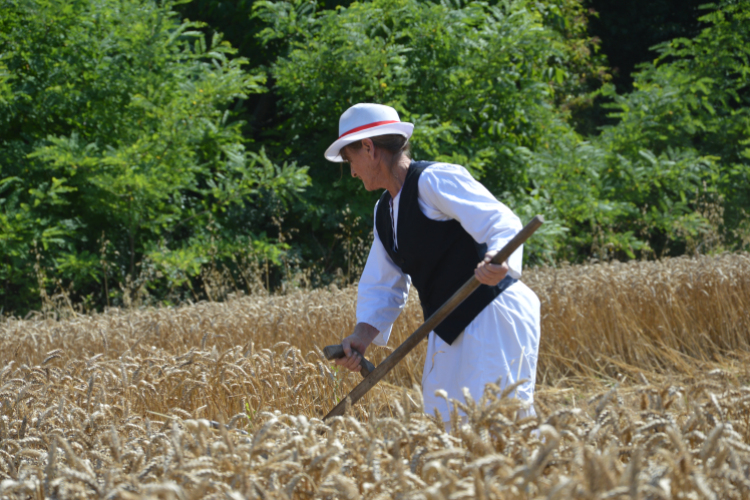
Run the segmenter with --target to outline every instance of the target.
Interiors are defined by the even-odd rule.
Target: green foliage
[[[563,82],[567,76],[561,63],[564,56],[563,46],[553,32],[544,28],[540,15],[526,7],[525,2],[513,2],[504,7],[471,2],[460,7],[403,0],[378,0],[323,13],[317,17],[306,16],[304,9],[292,10],[286,16],[270,6],[263,15],[274,19],[274,27],[260,34],[267,39],[282,36],[296,38],[288,55],[278,60],[272,70],[284,109],[291,117],[287,145],[303,154],[312,149],[316,162],[337,129],[338,116],[351,104],[364,101],[387,103],[397,108],[405,119],[415,122],[415,155],[461,163],[479,175],[486,173],[490,164],[493,174],[511,189],[526,181],[523,170],[511,162],[513,145],[537,146],[552,112],[548,107],[553,91],[550,81]]]
[[[631,93],[619,94],[611,84],[591,92],[609,78],[595,38],[590,37],[588,4],[578,0],[428,1],[376,0],[360,3],[294,0],[159,2],[151,0],[0,0],[0,295],[4,311],[24,312],[54,289],[68,289],[91,305],[126,304],[135,294],[150,294],[157,300],[220,297],[218,281],[242,281],[246,290],[259,280],[267,290],[289,273],[290,262],[307,269],[306,280],[331,281],[339,268],[341,281],[354,281],[370,240],[373,203],[380,193],[367,193],[346,167],[329,164],[321,155],[337,134],[339,114],[357,101],[390,104],[416,126],[412,143],[415,158],[461,163],[525,220],[543,212],[548,222],[527,246],[529,263],[641,257],[742,248],[750,246],[750,47],[750,1],[728,0],[707,7],[693,38],[677,38],[657,47],[654,61],[639,66]],[[608,126],[594,129],[602,101],[610,111]],[[180,21],[180,15],[213,23]],[[221,37],[225,31],[239,51]]]
[[[587,44],[579,39],[580,28],[566,23],[561,6],[551,2],[544,5],[525,1],[503,2],[493,5],[481,2],[419,2],[415,0],[378,0],[316,13],[312,3],[297,1],[258,2],[256,15],[269,24],[259,35],[268,43],[284,39],[289,47],[271,68],[285,122],[278,128],[278,142],[288,157],[315,167],[310,173],[314,181],[302,219],[316,229],[332,231],[341,219],[324,216],[333,209],[340,214],[347,206],[369,226],[375,194],[365,195],[358,181],[350,179],[345,169],[325,162],[321,154],[336,135],[340,113],[355,102],[378,102],[394,106],[405,120],[415,123],[413,151],[415,158],[447,161],[462,164],[503,198],[529,186],[528,166],[518,151],[521,147],[531,150],[543,148],[557,135],[568,133],[563,113],[555,107],[558,90],[565,89],[565,95],[583,94],[581,76],[569,74],[568,67],[591,67],[595,73],[595,66],[581,56]],[[573,2],[560,2],[567,9]]]
[[[227,216],[231,210],[246,210],[253,199],[294,197],[307,183],[306,169],[290,164],[275,166],[264,153],[247,152],[239,123],[231,120],[232,103],[263,90],[264,75],[243,70],[246,60],[234,56],[235,50],[217,35],[207,42],[194,23],[180,23],[168,2],[162,6],[146,0],[92,0],[71,3],[59,0],[5,0],[0,21],[0,42],[3,61],[12,74],[9,97],[0,101],[0,164],[3,211],[0,221],[0,272],[5,307],[15,309],[33,301],[35,276],[28,271],[38,258],[45,278],[84,290],[107,278],[115,287],[108,291],[115,294],[127,283],[135,283],[144,259],[153,261],[170,276],[196,277],[203,263],[210,225],[217,230],[241,230],[253,220]],[[251,247],[235,246],[232,251],[248,253]]]
[[[680,88],[662,92],[652,88],[619,99],[610,86],[595,94],[617,99],[618,105],[653,118],[654,102],[682,104],[684,119],[661,144],[652,126],[620,113],[618,125],[606,128],[600,136],[585,142],[571,127],[567,109],[585,99],[586,78],[579,75],[579,68],[587,67],[591,77],[599,71],[590,43],[565,22],[576,10],[568,3],[505,2],[494,5],[481,2],[453,3],[424,3],[413,0],[376,0],[316,14],[307,2],[259,2],[256,13],[270,25],[260,35],[266,41],[285,39],[289,50],[270,68],[287,121],[281,141],[289,157],[317,167],[312,173],[314,188],[307,198],[313,206],[350,206],[364,220],[369,220],[375,194],[366,197],[357,181],[343,178],[342,169],[328,165],[318,156],[334,138],[340,113],[353,103],[370,101],[390,104],[416,125],[413,140],[414,157],[461,163],[515,210],[527,217],[540,212],[546,214],[549,226],[528,245],[532,262],[597,258],[632,258],[697,248],[702,237],[716,229],[701,210],[722,196],[719,187],[723,173],[716,151],[686,147],[685,139],[700,119],[689,111],[697,108],[685,93],[702,92],[703,80],[695,80],[692,70],[680,67],[664,80]],[[693,84],[680,87],[680,78],[692,79]]]
[[[666,186],[655,185],[650,189],[661,194],[678,194],[680,200],[695,199],[697,194],[717,206],[720,212],[715,222],[724,234],[724,248],[735,248],[743,243],[742,229],[750,213],[750,150],[746,147],[750,140],[750,78],[750,1],[723,2],[720,6],[708,6],[712,11],[700,19],[707,27],[693,39],[679,38],[658,47],[659,56],[653,63],[645,64],[635,76],[634,92],[619,96],[610,85],[601,92],[614,100],[612,116],[618,119],[617,125],[605,127],[598,142],[611,151],[634,161],[641,150],[649,149],[660,157],[666,155],[696,158],[695,168],[681,166]],[[689,178],[693,188],[669,189],[676,184],[685,183]]]
[[[551,238],[537,240],[529,245],[535,259],[579,261],[593,257],[607,260],[613,258],[632,258],[664,253],[668,245],[695,248],[703,234],[710,230],[707,220],[696,211],[698,204],[714,194],[718,170],[713,158],[697,156],[693,151],[668,150],[657,156],[649,150],[640,149],[630,157],[609,150],[599,141],[581,142],[570,136],[565,140],[557,141],[551,149],[540,152],[527,152],[527,160],[531,166],[533,188],[528,195],[522,193],[512,204],[529,217],[535,212],[544,212],[553,223],[561,226]]]
[[[612,100],[610,107],[615,124],[603,127],[599,135],[584,143],[572,134],[556,136],[548,148],[527,151],[526,162],[532,166],[532,206],[542,205],[548,207],[549,218],[560,222],[567,230],[565,236],[551,241],[536,252],[556,259],[579,260],[591,257],[609,259],[746,248],[750,241],[747,224],[750,211],[749,168],[746,146],[750,140],[748,77],[750,66],[748,55],[750,3],[743,1],[708,7],[712,12],[700,19],[707,27],[692,40],[677,39],[658,47],[659,57],[652,63],[644,64],[636,75],[633,92],[619,96],[612,85],[606,85],[598,94]],[[513,205],[528,205],[525,195],[519,195]]]

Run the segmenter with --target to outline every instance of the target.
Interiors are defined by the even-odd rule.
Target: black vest
[[[473,274],[478,262],[483,259],[487,249],[486,244],[479,244],[466,232],[456,220],[439,221],[431,220],[422,213],[418,203],[418,181],[423,170],[434,163],[412,161],[400,194],[397,229],[398,250],[394,250],[392,225],[390,215],[390,193],[386,190],[381,197],[376,212],[376,228],[381,241],[392,260],[404,273],[408,274],[418,291],[425,320],[451,297]],[[517,280],[507,276],[496,286],[482,285],[452,312],[435,330],[436,334],[450,345],[478,314],[504,290]]]

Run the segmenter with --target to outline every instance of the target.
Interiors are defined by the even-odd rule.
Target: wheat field
[[[484,393],[453,402],[451,430],[423,412],[419,388],[425,346],[413,353],[344,416],[325,424],[319,419],[357,383],[360,375],[341,372],[324,360],[320,348],[338,341],[353,328],[356,292],[353,288],[300,291],[281,296],[234,297],[220,303],[199,303],[170,308],[110,309],[101,314],[81,315],[71,309],[0,320],[0,498],[176,498],[275,498],[564,499],[750,498],[750,319],[750,255],[728,254],[721,256],[529,270],[523,278],[542,299],[542,335],[535,417],[517,418],[522,404],[490,383]],[[412,296],[393,330],[391,349],[418,327],[423,318],[416,297]],[[390,349],[374,347],[367,355],[377,364]],[[456,416],[459,407],[469,416],[466,423]]]

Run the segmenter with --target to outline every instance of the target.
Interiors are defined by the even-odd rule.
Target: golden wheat
[[[565,376],[576,375],[617,378],[622,375],[633,376],[640,371],[660,372],[666,370],[689,374],[698,364],[716,361],[727,363],[750,350],[750,254],[740,253],[710,257],[665,259],[661,261],[618,263],[531,270],[523,278],[542,300],[542,334],[539,381],[550,383]]]
[[[324,425],[319,419],[358,382],[359,375],[337,371],[323,357],[319,347],[336,342],[353,328],[355,291],[331,289],[269,297],[237,297],[222,303],[202,303],[173,308],[108,311],[104,314],[5,318],[0,326],[0,498],[422,498],[426,499],[495,498],[750,498],[750,390],[747,360],[750,260],[745,254],[620,265],[613,264],[534,270],[524,278],[542,298],[544,319],[540,372],[545,383],[537,392],[535,417],[518,418],[522,404],[491,383],[483,393],[452,402],[451,433],[446,432],[440,420],[423,413],[420,392],[412,387],[422,377],[420,353],[413,354],[347,414]],[[422,322],[417,300],[412,297],[396,326],[392,342],[399,342]],[[372,357],[377,363],[389,350],[375,349]],[[458,407],[469,416],[465,422],[458,418]]]

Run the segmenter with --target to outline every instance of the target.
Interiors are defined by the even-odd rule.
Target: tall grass
[[[526,270],[523,280],[539,295],[542,303],[542,334],[539,364],[539,380],[546,385],[575,376],[617,379],[636,376],[637,372],[671,372],[688,373],[704,362],[726,362],[750,350],[750,254],[744,253],[710,257],[665,259],[661,261],[600,264]],[[284,341],[306,353],[338,341],[353,330],[355,320],[356,288],[333,288],[299,291],[277,296],[234,296],[221,303],[207,302],[168,308],[110,309],[103,314],[81,315],[68,306],[47,314],[39,313],[29,319],[5,318],[0,325],[0,351],[3,360],[29,363],[40,363],[43,353],[60,347],[73,356],[107,350],[117,354],[137,343],[176,352],[210,341],[219,351],[253,342],[257,348],[267,348]],[[388,348],[373,347],[368,354],[376,364],[424,321],[416,293],[412,293],[396,324]],[[425,345],[398,365],[388,381],[410,387],[420,381]]]
[[[559,269],[537,269],[527,273],[524,279],[542,300],[542,334],[539,381],[550,384],[563,377],[575,375],[618,378],[623,375],[633,375],[639,371],[689,373],[702,363],[735,359],[750,350],[750,253],[667,259],[659,261],[570,266]]]
[[[447,434],[440,419],[423,414],[420,393],[412,384],[420,379],[424,345],[347,413],[327,425],[318,420],[358,382],[360,376],[337,370],[324,360],[318,348],[337,341],[354,327],[354,288],[304,291],[274,297],[236,297],[222,303],[201,303],[171,308],[111,309],[102,314],[82,315],[69,308],[24,319],[6,318],[0,322],[0,498],[425,498],[750,498],[750,380],[747,309],[750,304],[750,258],[745,254],[645,263],[593,265],[529,271],[525,278],[543,302],[543,338],[535,417],[517,419],[521,403],[489,384],[484,394],[453,402],[452,429]],[[412,296],[394,330],[393,347],[422,322],[417,298]],[[389,350],[378,347],[369,356],[377,363]],[[459,406],[469,417],[464,424],[456,417]]]

